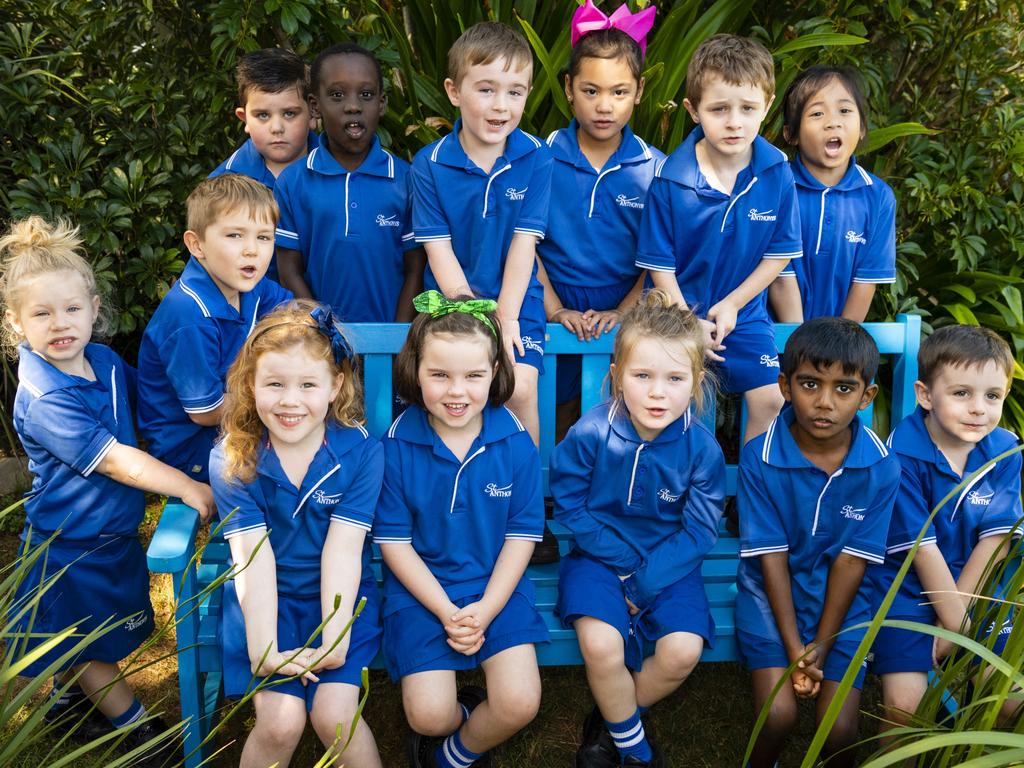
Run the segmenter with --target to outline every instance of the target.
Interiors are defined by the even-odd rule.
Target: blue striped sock
[[[621,757],[634,756],[644,762],[649,762],[654,755],[647,740],[641,719],[639,708],[632,716],[621,722],[617,723],[606,721],[606,726]]]
[[[124,713],[115,717],[107,717],[115,728],[120,728],[135,722],[147,715],[144,707],[138,699],[134,699],[132,703]]]
[[[463,742],[458,730],[444,741],[435,754],[435,760],[438,768],[470,768],[474,762],[482,757],[482,753],[476,753],[468,749]]]

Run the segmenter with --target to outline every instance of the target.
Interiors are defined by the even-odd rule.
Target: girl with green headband
[[[539,705],[541,688],[534,643],[548,641],[548,632],[535,606],[533,586],[524,573],[543,531],[544,512],[538,451],[522,424],[505,405],[515,388],[512,365],[503,348],[493,300],[450,300],[430,291],[413,300],[419,314],[396,361],[396,392],[410,404],[384,437],[385,479],[374,523],[374,541],[380,545],[385,565],[384,654],[391,677],[401,681],[405,712],[413,732],[410,750],[413,766],[476,765],[486,752],[509,738],[533,719]],[[482,667],[488,690],[475,687],[457,688],[456,671]]]

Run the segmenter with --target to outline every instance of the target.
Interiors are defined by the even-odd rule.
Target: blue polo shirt
[[[740,523],[740,562],[737,579],[736,627],[758,637],[781,641],[765,588],[760,555],[787,551],[797,626],[803,642],[813,640],[824,608],[829,572],[836,558],[843,552],[876,564],[884,560],[886,537],[899,484],[900,466],[877,435],[856,417],[850,426],[854,433],[843,464],[830,476],[806,459],[789,430],[794,420],[793,408],[787,406],[766,431],[741,450],[737,494]],[[871,618],[870,589],[865,581],[858,590],[844,620],[843,628]]]
[[[555,506],[554,517],[572,531],[577,549],[614,569],[621,576],[629,576],[624,583],[626,593],[638,607],[644,608],[664,589],[698,568],[717,540],[725,493],[725,466],[722,452],[713,435],[688,412],[663,430],[654,441],[643,441],[638,435],[621,398],[594,407],[577,422],[552,454],[550,484]]]
[[[135,400],[136,372],[108,347],[90,342],[84,352],[96,378],[95,382],[60,371],[24,344],[19,346],[18,384],[12,420],[29,460],[33,481],[25,502],[27,520],[36,530],[37,539],[61,529],[61,540],[94,541],[103,536],[136,535],[144,513],[144,493],[94,471],[115,444],[137,446],[131,407]]]
[[[751,163],[737,176],[731,196],[712,188],[700,170],[694,149],[704,134],[698,125],[678,148],[660,165],[650,186],[640,228],[636,266],[650,270],[675,273],[686,303],[702,315],[747,279],[763,259],[795,260],[801,256],[800,220],[793,178],[786,155],[760,136],[755,138]],[[738,322],[768,320],[765,291],[738,312]]]
[[[784,275],[796,275],[800,289],[805,319],[841,315],[852,283],[892,284],[895,280],[895,197],[888,184],[859,166],[854,157],[844,177],[833,187],[826,187],[808,171],[798,156],[791,164],[796,185],[805,255],[782,270]]]
[[[277,179],[269,169],[263,157],[256,148],[251,138],[246,140],[235,152],[219,165],[209,174],[208,178],[212,178],[229,173],[238,173],[252,178],[273,190]],[[319,144],[319,138],[315,132],[309,131],[307,142],[307,152],[312,152]]]
[[[968,456],[963,477],[954,472],[945,457],[932,441],[925,423],[925,411],[919,407],[898,425],[889,439],[890,448],[898,457],[902,467],[901,481],[890,529],[885,563],[870,573],[879,602],[886,592],[934,507],[962,481],[990,460],[1019,444],[1016,435],[999,427],[978,442]],[[972,480],[940,509],[928,527],[921,544],[938,546],[954,579],[958,578],[973,549],[982,538],[1004,535],[1015,529],[1022,515],[1021,496],[1022,456],[1017,453],[994,464]],[[934,609],[928,604],[915,570],[911,567],[904,579],[889,612],[889,616],[934,621]]]
[[[408,189],[408,163],[385,151],[376,137],[366,158],[357,170],[350,172],[340,165],[324,144],[281,173],[274,191],[281,212],[276,232],[276,245],[300,252],[304,260],[306,283],[317,300],[329,304],[344,322],[393,322],[404,277],[404,252],[417,247],[412,235],[411,198]]]
[[[386,467],[373,533],[376,544],[410,543],[452,600],[484,593],[505,540],[542,541],[544,512],[538,451],[518,419],[506,407],[485,406],[482,430],[461,463],[432,429],[423,409],[413,404],[392,425],[383,441]],[[384,569],[385,616],[419,603],[392,573]],[[532,599],[532,586],[525,574],[516,589]]]
[[[155,457],[185,472],[196,479],[206,481],[209,454],[217,434],[217,427],[204,427],[193,422],[188,414],[212,411],[222,403],[227,371],[257,321],[279,304],[292,298],[292,294],[264,277],[251,292],[240,294],[240,311],[232,307],[200,263],[194,258],[190,258],[181,276],[164,297],[146,327],[139,347],[139,428],[149,443],[149,451]]]
[[[547,230],[552,164],[551,154],[541,141],[517,128],[507,137],[504,154],[497,159],[488,175],[466,155],[458,139],[462,120],[457,120],[451,133],[418,151],[412,163],[413,226],[416,242],[449,240],[471,288],[477,297],[498,298],[508,252],[514,233],[526,233],[543,240]],[[528,293],[542,297],[535,266]],[[425,289],[438,289],[428,264],[425,274]]]
[[[255,479],[247,483],[224,477],[225,461],[223,442],[219,442],[210,453],[210,482],[226,539],[249,533],[268,533],[268,541],[274,554],[279,594],[295,596],[316,596],[321,592],[321,556],[330,525],[335,522],[359,528],[370,533],[384,470],[383,451],[379,442],[362,427],[348,427],[329,421],[323,443],[314,456],[298,488],[289,480],[269,440],[265,437],[258,454]],[[367,545],[363,551],[363,580],[371,577],[369,549]]]
[[[637,277],[640,270],[635,266],[636,246],[646,195],[658,163],[665,159],[665,155],[634,135],[628,124],[624,127],[620,145],[599,171],[594,169],[579,147],[576,119],[566,128],[553,132],[546,141],[554,159],[551,186],[551,198],[559,202],[549,216],[546,238],[538,244],[538,253],[551,280],[560,283],[590,287],[617,285]]]

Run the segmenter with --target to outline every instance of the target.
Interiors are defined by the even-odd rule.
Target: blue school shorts
[[[519,321],[520,338],[524,348],[524,354],[520,355],[517,349],[515,353],[515,363],[520,364],[526,364],[537,369],[539,374],[543,374],[544,370],[543,360],[546,337],[546,314],[544,308],[542,294],[534,295],[528,290],[521,307]]]
[[[272,675],[267,678],[253,676],[246,641],[244,617],[237,597],[234,579],[225,582],[218,639],[222,650],[224,692],[228,698],[239,698],[253,689],[263,680],[268,680],[269,687],[261,689],[290,695],[305,701],[307,711],[311,711],[319,683],[343,683],[360,687],[362,669],[370,665],[378,653],[381,637],[379,596],[376,582],[368,578],[360,584],[359,596],[367,596],[366,606],[352,624],[350,642],[345,663],[340,667],[315,673],[321,682],[303,684],[299,679],[289,680],[285,676]],[[311,641],[310,637],[322,621],[320,596],[291,596],[278,594],[278,650],[293,650],[307,645],[319,647],[319,636]]]
[[[905,629],[882,626],[879,631],[872,648],[873,660],[871,666],[871,672],[880,675],[903,672],[914,672],[927,673],[933,668],[932,655],[934,639],[932,635]],[[999,628],[998,634],[992,646],[995,653],[1001,655],[1013,626],[1013,617],[1011,613]],[[994,628],[990,626],[976,639],[985,645]],[[954,653],[966,652],[955,649]]]
[[[781,368],[772,324],[766,320],[756,320],[738,325],[724,340],[725,349],[717,353],[726,359],[723,363],[715,363],[712,368],[717,378],[720,390],[727,393],[743,393],[767,385],[776,385]]]
[[[384,618],[384,656],[389,674],[394,682],[413,673],[436,670],[463,670],[474,669],[489,658],[507,649],[519,645],[549,642],[548,630],[536,608],[533,599],[517,590],[487,628],[483,645],[476,654],[469,656],[457,652],[448,645],[446,632],[436,617],[423,606],[418,604],[398,610]],[[482,599],[482,593],[454,600],[454,604],[460,608]]]
[[[657,639],[675,632],[686,632],[700,636],[709,648],[714,644],[714,624],[706,594],[700,567],[695,568],[688,574],[662,591],[647,608],[635,616],[630,615],[621,581],[611,568],[575,549],[561,561],[559,573],[558,600],[556,611],[565,627],[570,628],[580,617],[592,617],[613,626],[623,638],[625,646],[625,665],[632,670],[640,670],[645,658],[653,654]]]
[[[128,656],[148,638],[155,627],[149,593],[149,574],[143,549],[137,536],[111,536],[88,542],[68,541],[59,535],[38,559],[17,588],[14,602],[7,613],[11,619],[39,587],[43,579],[53,577],[66,565],[67,569],[39,599],[37,616],[24,615],[13,624],[15,636],[8,639],[8,652],[11,642],[17,642],[26,654],[48,637],[29,638],[24,646],[16,634],[28,632],[50,635],[77,626],[76,636],[66,639],[23,670],[21,675],[36,676],[72,649],[85,633],[89,633],[110,619],[116,627],[91,643],[78,654],[62,663],[55,673],[89,661],[116,663]],[[47,538],[46,534],[32,530],[33,547]],[[27,527],[22,536],[23,543],[28,533]]]
[[[636,283],[636,277],[615,285],[595,287],[584,287],[551,281],[552,286],[565,307],[581,312],[591,309],[602,311],[616,308]],[[557,363],[556,388],[556,403],[561,404],[579,397],[581,392],[582,357],[578,355],[559,355]]]
[[[751,671],[773,667],[786,668],[791,664],[781,642],[771,639],[765,638],[737,629],[736,634],[737,645],[742,663]],[[851,662],[860,640],[860,635],[853,642],[840,637],[831,648],[822,671],[825,680],[836,682],[841,681]],[[867,667],[866,659],[861,665],[852,687],[862,689]]]

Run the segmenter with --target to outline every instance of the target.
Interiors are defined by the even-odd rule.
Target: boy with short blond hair
[[[1010,345],[993,331],[975,326],[955,325],[938,329],[922,343],[918,359],[920,379],[915,384],[919,408],[895,427],[888,444],[901,463],[902,473],[883,565],[869,571],[877,605],[884,598],[909,549],[913,547],[933,508],[967,477],[979,473],[947,500],[930,522],[886,617],[934,624],[973,637],[998,630],[995,651],[999,653],[1009,633],[1010,625],[981,632],[970,626],[969,608],[974,594],[979,594],[989,562],[1006,557],[1009,533],[1019,534],[1018,522],[1021,517],[1021,455],[1017,452],[982,470],[989,461],[1018,445],[1018,436],[998,426],[1013,373],[1014,360]],[[880,675],[888,721],[909,722],[927,687],[928,671],[952,650],[952,646],[927,634],[883,626],[874,642],[872,671]],[[1002,715],[1007,716],[1019,702],[1011,700]]]
[[[709,356],[719,363],[717,374],[725,392],[743,393],[749,412],[744,442],[766,430],[784,402],[776,383],[779,365],[772,322],[767,313],[766,289],[791,259],[801,257],[801,238],[794,180],[785,155],[757,134],[774,98],[775,82],[772,55],[757,41],[732,35],[716,35],[700,45],[688,66],[686,108],[697,127],[660,166],[650,187],[641,224],[636,265],[651,272],[652,281],[685,307],[692,307],[703,319],[709,343]]]
[[[244,174],[273,189],[277,177],[283,169],[319,144],[308,104],[308,66],[295,52],[282,48],[266,48],[244,55],[235,69],[239,101],[234,113],[243,123],[249,139],[211,173],[210,177],[231,173]]]
[[[208,458],[215,439],[223,407],[226,372],[257,320],[282,302],[291,299],[292,294],[264,276],[273,253],[278,209],[270,190],[247,176],[227,174],[202,181],[187,199],[187,229],[183,238],[191,256],[177,282],[172,286],[149,321],[140,344],[138,363],[138,422],[152,455],[205,483],[208,479]]]
[[[454,44],[448,56],[449,78],[444,82],[447,95],[461,113],[451,133],[418,152],[412,166],[413,225],[416,241],[424,244],[428,259],[425,288],[437,288],[450,298],[465,295],[496,299],[507,352],[515,363],[516,389],[509,405],[534,439],[538,443],[537,381],[542,371],[546,320],[543,304],[543,291],[536,275],[536,242],[546,234],[552,159],[544,143],[518,129],[532,81],[532,51],[523,36],[504,24],[486,21],[469,28]]]

